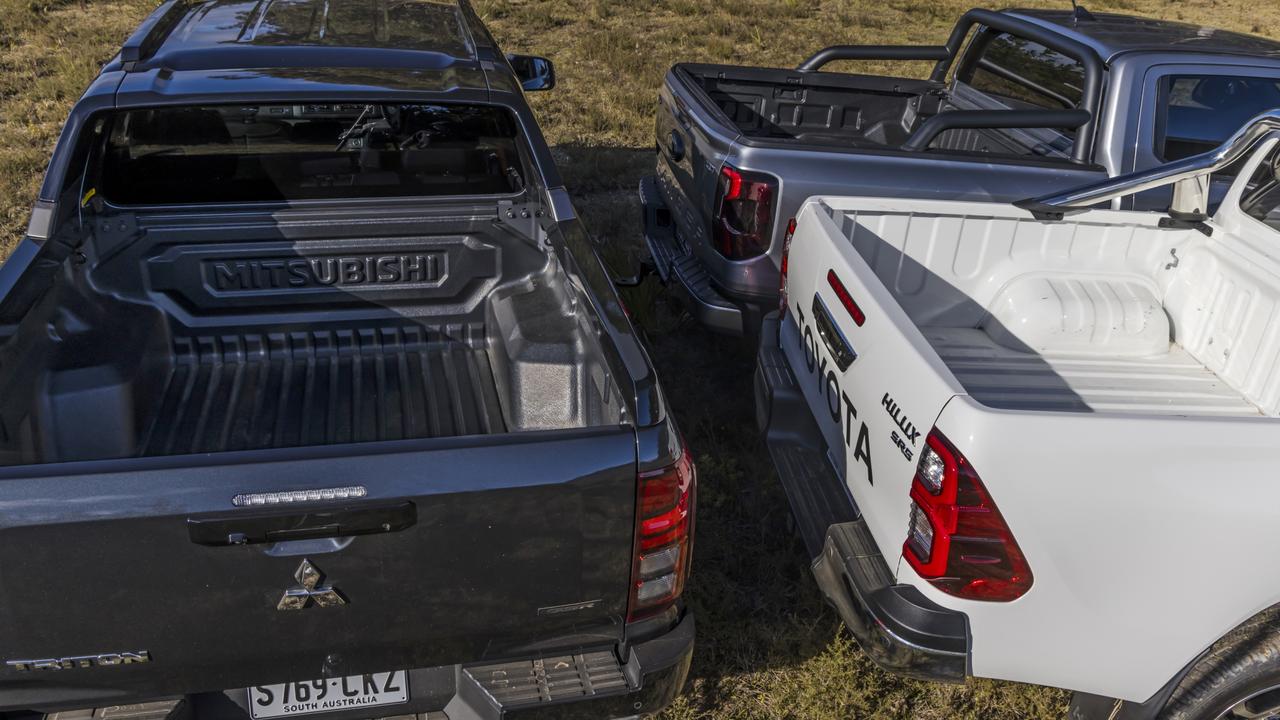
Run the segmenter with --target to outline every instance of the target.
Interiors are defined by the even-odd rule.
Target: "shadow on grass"
[[[635,322],[642,328],[670,404],[698,464],[699,490],[693,569],[686,595],[699,631],[689,685],[673,707],[660,717],[669,720],[885,717],[960,720],[1061,717],[1065,713],[1067,692],[973,678],[962,686],[924,683],[880,672],[860,650],[822,598],[811,573],[805,550],[794,532],[790,508],[755,424],[753,382],[755,348],[746,341],[714,335],[699,328],[652,276],[641,285],[621,292]],[[605,262],[620,276],[630,274],[644,253],[637,183],[655,170],[653,147],[562,145],[552,148],[566,185]]]
[[[805,551],[791,529],[790,508],[756,428],[752,384],[755,351],[744,341],[716,337],[687,323],[670,332],[649,334],[651,351],[665,390],[698,465],[699,490],[693,572],[686,595],[699,625],[689,702],[701,710],[713,710],[721,705],[720,679],[741,674],[796,667],[825,650],[840,626],[837,616],[826,608],[809,571]]]
[[[686,596],[698,622],[698,637],[687,702],[695,711],[714,712],[733,691],[722,687],[722,680],[738,675],[797,666],[825,649],[839,629],[839,618],[826,608],[810,574],[803,547],[791,530],[790,509],[755,425],[752,379],[755,353],[747,341],[710,334],[688,320],[652,278],[638,288],[625,289],[622,294],[635,319],[643,328],[666,393],[699,468],[699,490],[693,572]],[[569,192],[607,262],[618,275],[630,274],[630,263],[644,254],[637,186],[642,177],[654,171],[654,151],[648,148],[559,146],[553,149]]]

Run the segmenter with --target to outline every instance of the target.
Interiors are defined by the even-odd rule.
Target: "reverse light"
[[[1013,535],[976,471],[961,452],[935,428],[928,435],[910,491],[912,503],[908,538],[904,544],[903,555],[916,573],[947,594],[967,599],[993,601],[1011,601],[1025,594],[1034,581],[1031,570]]]
[[[920,456],[917,471],[917,478],[921,479],[921,484],[933,495],[938,495],[942,488],[948,468],[943,456],[935,446],[938,442],[932,433],[926,440],[926,445]],[[950,470],[953,474],[957,472],[957,468],[953,465]]]
[[[722,167],[718,181],[715,213],[712,222],[712,241],[717,251],[727,259],[738,260],[761,256],[769,249],[772,237],[773,200],[776,193],[776,181],[767,175],[739,170],[727,164]]]
[[[682,593],[690,567],[693,517],[696,485],[696,472],[688,451],[684,450],[676,463],[659,470],[642,473],[638,476],[635,558],[633,565],[633,586],[628,615],[630,621],[658,613],[674,604]]]
[[[912,503],[911,524],[908,542],[918,557],[923,558],[926,563],[931,556],[934,532],[929,520],[923,509],[913,501]]]

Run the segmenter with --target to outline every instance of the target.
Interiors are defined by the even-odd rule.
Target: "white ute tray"
[[[1145,357],[1089,357],[1045,355],[1021,352],[999,345],[983,330],[970,328],[921,328],[921,332],[973,399],[989,407],[1005,409],[1184,415],[1261,415],[1256,407],[1178,345],[1171,345],[1167,353]]]

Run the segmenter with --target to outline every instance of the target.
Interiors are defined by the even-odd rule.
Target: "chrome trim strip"
[[[289,504],[305,502],[314,502],[353,499],[363,498],[367,496],[367,488],[363,486],[348,486],[342,487],[245,494],[238,494],[232,498],[232,504],[237,507],[254,507]]]

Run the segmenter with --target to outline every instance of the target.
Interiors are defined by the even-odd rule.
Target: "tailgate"
[[[832,220],[830,209],[820,200],[809,200],[801,210],[788,255],[787,312],[780,329],[780,343],[804,393],[808,406],[826,439],[829,459],[840,475],[891,568],[907,535],[910,504],[909,494],[918,455],[933,424],[947,402],[963,390],[841,227]],[[886,223],[872,231],[861,228],[858,246],[879,253],[878,262],[893,264],[893,236],[906,230]],[[831,278],[837,280],[857,308],[848,310]],[[852,233],[856,210],[841,218]]]
[[[6,667],[0,670],[0,696],[6,705],[29,707],[58,702],[91,704],[117,694],[194,692],[404,668],[440,666],[525,652],[535,643],[574,634],[561,644],[618,641],[628,599],[636,475],[635,434],[627,427],[305,449],[134,460],[129,470],[108,471],[123,461],[6,469],[0,476],[0,631]],[[363,486],[361,497],[237,508],[235,495]],[[63,660],[57,671],[17,667],[15,661]]]
[[[668,72],[659,93],[655,127],[658,156],[656,170],[659,191],[678,228],[677,236],[684,246],[681,250],[686,253],[694,248],[711,246],[709,233],[720,170],[738,134],[736,130],[715,127],[711,110],[704,106],[702,96],[685,86],[687,76],[678,64]]]

